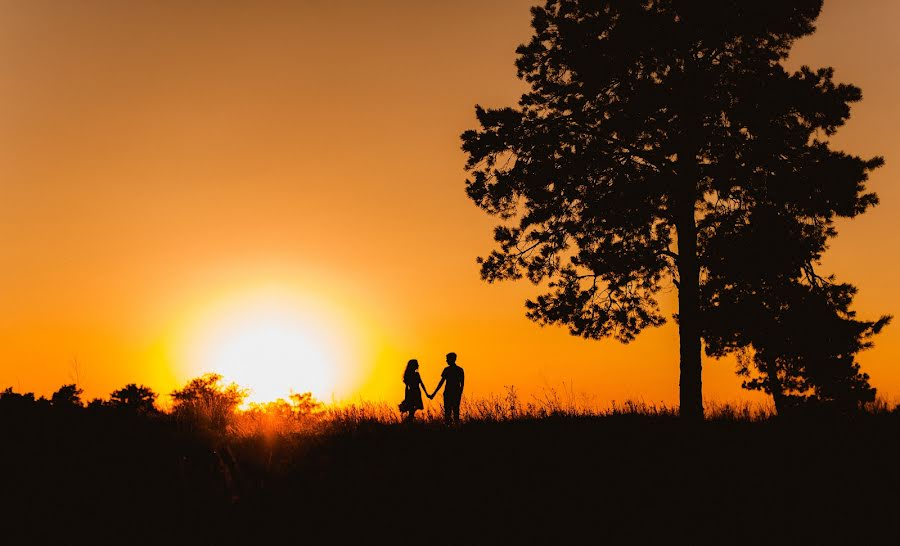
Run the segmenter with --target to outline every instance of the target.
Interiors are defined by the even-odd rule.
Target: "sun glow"
[[[324,305],[294,296],[270,295],[245,297],[217,306],[200,323],[199,333],[194,335],[189,348],[189,373],[196,374],[211,372],[219,373],[228,381],[249,389],[248,402],[265,402],[287,397],[293,392],[311,392],[319,399],[327,400],[346,393],[363,371],[356,369],[358,359],[353,348],[353,330],[326,310]]]

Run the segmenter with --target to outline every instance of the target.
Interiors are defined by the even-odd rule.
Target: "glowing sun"
[[[228,381],[250,389],[249,401],[262,402],[288,397],[291,392],[311,392],[318,398],[327,400],[346,383],[349,362],[353,357],[339,327],[323,313],[305,305],[280,298],[276,300],[245,301],[234,303],[216,311],[214,319],[208,321],[193,345],[192,368],[193,373],[215,372],[220,374]]]

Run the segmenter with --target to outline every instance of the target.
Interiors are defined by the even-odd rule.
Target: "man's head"
[[[455,352],[451,352],[446,355],[446,360],[449,365],[455,365],[457,357],[456,353]]]

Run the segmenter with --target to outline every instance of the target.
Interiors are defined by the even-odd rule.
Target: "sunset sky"
[[[565,386],[602,404],[631,398],[675,404],[678,398],[678,341],[673,321],[627,345],[578,339],[559,328],[541,328],[524,318],[524,300],[540,290],[526,282],[490,285],[480,281],[475,258],[491,250],[493,220],[466,198],[459,133],[475,126],[474,105],[513,105],[524,88],[514,75],[515,47],[530,38],[530,0],[397,1],[98,1],[2,0],[0,12],[0,386],[47,395],[64,383],[77,380],[89,397],[100,396],[133,381],[165,393],[204,371],[219,371],[255,390],[259,400],[306,389],[325,399],[400,399],[405,360],[418,357],[427,387],[435,386],[447,351],[455,351],[467,373],[467,394],[483,395],[515,384],[526,396]],[[853,222],[843,222],[822,269],[860,287],[856,308],[865,319],[900,311],[898,229],[900,225],[900,191],[893,182],[900,165],[898,90],[900,86],[900,3],[893,0],[827,0],[817,34],[798,43],[790,65],[834,66],[838,80],[861,86],[864,97],[834,141],[840,150],[888,160],[869,182],[883,204]],[[881,394],[893,402],[900,398],[900,322],[888,327],[860,359]],[[732,360],[705,360],[703,393],[708,401],[764,400],[741,390]],[[674,312],[675,291],[662,296],[669,313]]]

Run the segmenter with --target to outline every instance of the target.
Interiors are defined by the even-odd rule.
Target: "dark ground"
[[[347,426],[318,435],[224,440],[187,431],[166,416],[147,418],[102,412],[45,410],[22,413],[2,411],[2,543],[251,543],[280,539],[292,543],[694,543],[895,543],[899,540],[900,414],[862,415],[824,420],[715,421],[689,426],[673,418],[633,415],[467,423],[454,430],[434,424],[408,426],[371,423]]]

